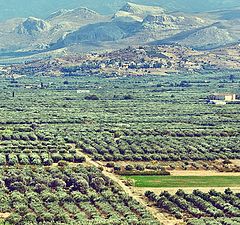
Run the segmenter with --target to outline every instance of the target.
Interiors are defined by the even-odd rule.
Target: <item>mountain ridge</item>
[[[15,31],[19,34],[35,35],[35,34],[43,32],[49,29],[50,28],[50,24],[47,22],[41,19],[33,17],[29,17],[22,23],[17,27],[16,27]]]
[[[166,11],[162,8],[157,6],[150,6],[140,5],[128,2],[118,11],[118,12],[114,14],[113,18],[127,21],[126,18],[141,22],[146,16],[151,15],[158,15],[163,13]]]
[[[63,0],[44,0],[38,1],[20,0],[22,1],[16,0],[7,1],[5,0],[0,0],[1,9],[0,12],[0,22],[12,18],[21,17],[26,18],[34,15],[35,17],[43,19],[55,11],[63,8],[66,9],[70,9],[80,7],[85,7],[90,8],[102,14],[106,15],[113,14],[127,2],[126,0],[111,0],[113,1],[105,0],[90,0],[71,0],[67,1]],[[233,8],[240,7],[240,2],[237,0],[204,0],[205,3],[203,5],[202,1],[184,0],[131,0],[132,3],[147,5],[160,6],[170,11],[197,12],[204,12],[219,9]]]
[[[237,18],[225,20],[221,20],[221,16],[225,11],[190,14],[181,12],[170,12],[158,6],[141,5],[133,3],[127,3],[112,15],[106,16],[85,7],[81,7],[72,9],[65,9],[59,10],[49,15],[45,20],[40,18],[30,17],[25,19],[9,21],[1,24],[8,29],[0,29],[0,52],[14,51],[21,52],[51,51],[61,48],[73,49],[72,46],[78,46],[74,49],[83,49],[91,51],[93,50],[98,51],[105,47],[107,49],[123,48],[129,45],[148,45],[154,43],[178,44],[197,49],[207,49],[219,47],[239,41],[240,27]]]

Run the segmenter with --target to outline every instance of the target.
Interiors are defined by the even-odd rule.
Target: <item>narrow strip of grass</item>
[[[138,187],[150,187],[154,188],[175,187],[240,187],[240,176],[125,176],[126,179],[133,179],[135,182],[135,186]]]

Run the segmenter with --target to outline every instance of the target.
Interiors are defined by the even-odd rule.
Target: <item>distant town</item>
[[[105,53],[91,53],[83,55],[68,55],[61,57],[28,61],[22,64],[14,64],[10,66],[1,67],[0,72],[2,75],[13,76],[32,75],[38,76],[72,76],[93,75],[118,76],[127,76],[132,75],[134,76],[150,74],[158,75],[162,75],[170,73],[183,73],[181,72],[191,73],[222,70],[235,71],[240,68],[240,45],[238,44],[227,48],[223,48],[210,51],[199,51],[177,45],[146,46],[132,47]]]

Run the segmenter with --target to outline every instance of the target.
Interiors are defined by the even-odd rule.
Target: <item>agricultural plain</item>
[[[221,73],[191,74],[176,74],[161,76],[120,77],[94,76],[41,77],[37,76],[5,77],[0,77],[0,167],[0,216],[6,224],[102,224],[181,224],[198,224],[191,219],[202,217],[202,224],[209,224],[205,218],[215,218],[215,224],[223,224],[228,220],[227,224],[237,224],[239,220],[239,194],[227,188],[236,188],[240,186],[239,173],[240,144],[239,140],[240,130],[240,118],[238,101],[219,106],[207,103],[210,96],[216,93],[238,93],[240,89],[240,80],[237,73]],[[224,187],[225,192],[194,192],[193,196],[188,193],[177,192],[182,202],[168,193],[152,193],[151,188],[167,188],[189,187],[196,189],[203,187]],[[134,184],[122,177],[126,172],[130,176],[137,173],[139,177],[134,177],[136,186],[149,188],[146,195],[134,193]],[[200,171],[226,174],[221,176],[190,176]],[[148,176],[157,173],[165,176]],[[191,211],[186,209],[186,205],[192,206]],[[175,212],[170,211],[174,203]],[[184,176],[178,173],[190,173]],[[210,206],[211,211],[207,211]]]

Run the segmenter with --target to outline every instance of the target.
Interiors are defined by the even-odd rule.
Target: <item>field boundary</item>
[[[123,190],[126,193],[131,197],[137,201],[143,206],[151,213],[153,217],[159,221],[161,225],[175,225],[186,224],[181,220],[177,220],[177,219],[173,217],[169,218],[171,216],[167,216],[159,211],[158,209],[152,206],[147,202],[143,196],[137,194],[134,190],[134,188],[128,186],[124,184],[124,183],[119,176],[109,171],[109,168],[105,167],[104,163],[94,161],[86,154],[81,151],[81,149],[76,148],[76,150],[79,154],[83,155],[86,159],[86,163],[88,163],[93,166],[103,168],[102,173],[109,178],[119,185]]]

